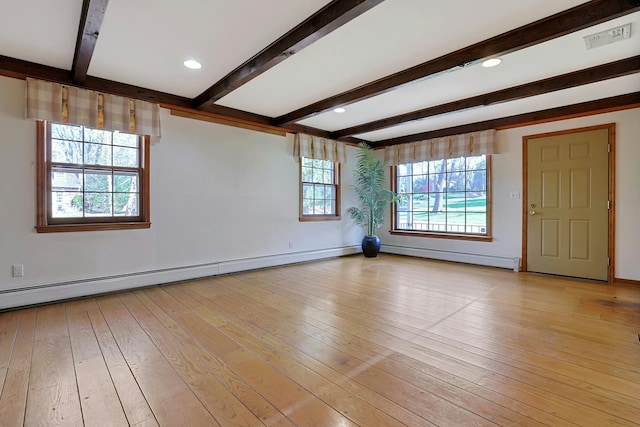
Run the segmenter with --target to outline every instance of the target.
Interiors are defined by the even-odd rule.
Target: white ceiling
[[[270,117],[276,117],[324,99],[581,4],[584,0],[459,0],[454,2],[415,0],[386,0],[222,98],[216,104]],[[109,0],[87,75],[190,98],[194,98],[265,47],[330,2],[326,0]],[[392,116],[634,56],[640,54],[640,11],[593,27],[505,55],[500,66],[490,69],[474,65],[417,82],[347,106],[344,114],[327,112],[302,120],[299,124],[332,131]],[[71,69],[83,0],[0,0],[0,55],[67,70]],[[632,75],[519,100],[443,115],[358,135],[374,141],[633,92],[640,90],[640,72]],[[632,22],[632,37],[625,41],[587,51],[582,36]],[[199,70],[188,70],[181,63],[188,58],[198,59],[204,66]]]

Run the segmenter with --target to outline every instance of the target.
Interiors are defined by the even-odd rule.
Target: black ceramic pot
[[[370,258],[375,257],[379,254],[381,244],[378,236],[365,236],[362,241],[362,248],[364,256]]]

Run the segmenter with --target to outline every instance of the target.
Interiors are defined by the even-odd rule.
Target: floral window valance
[[[100,129],[160,137],[160,108],[158,104],[142,101],[61,84],[28,78],[27,83],[27,118],[39,120],[45,120],[56,123],[79,125]]]

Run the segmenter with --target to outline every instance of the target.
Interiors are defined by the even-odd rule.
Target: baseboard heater
[[[447,261],[448,261],[510,269],[516,272],[520,271],[520,257],[505,257],[464,253],[451,251],[445,251],[429,249],[417,248],[395,245],[383,244],[381,248],[381,252],[386,253],[426,258]]]
[[[158,285],[225,274],[330,258],[355,254],[362,251],[358,245],[282,254],[216,262],[196,265],[183,266],[111,276],[44,284],[38,284],[15,289],[0,290],[0,310],[4,310],[75,298],[91,296]]]

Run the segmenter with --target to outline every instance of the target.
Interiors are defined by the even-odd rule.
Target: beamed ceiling
[[[418,0],[110,0],[0,0],[0,75],[18,78],[33,77],[156,102],[183,115],[253,128],[298,131],[351,142],[364,140],[377,147],[490,128],[498,128],[640,106],[640,0],[518,0],[461,0],[454,2]],[[583,37],[631,23],[631,37],[588,50]],[[482,68],[481,61],[496,56],[503,62],[495,68]],[[185,59],[196,59],[204,65],[197,71],[182,66]],[[332,109],[343,106],[347,111],[339,115]]]

